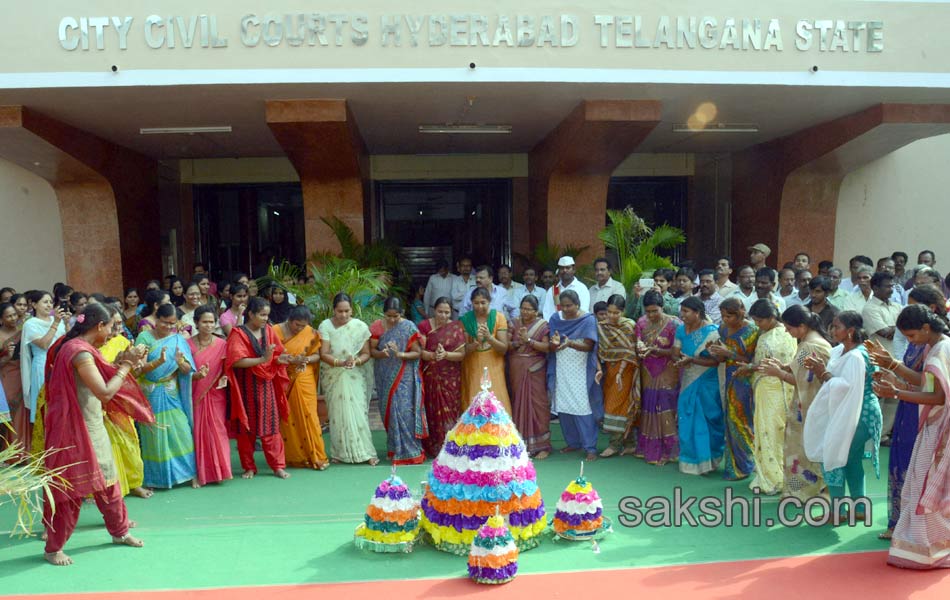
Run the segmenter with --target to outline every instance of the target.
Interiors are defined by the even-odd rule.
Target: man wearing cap
[[[750,252],[750,265],[754,271],[758,272],[762,268],[766,267],[766,259],[771,254],[771,250],[765,243],[758,243],[747,248]]]
[[[575,277],[575,260],[569,256],[562,256],[558,262],[558,281],[546,291],[542,305],[542,314],[546,321],[556,312],[560,311],[559,298],[562,291],[569,289],[576,291],[579,298],[579,305],[582,309],[590,306],[590,296],[588,288]]]

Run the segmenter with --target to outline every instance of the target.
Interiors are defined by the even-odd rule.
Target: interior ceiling
[[[662,120],[637,151],[642,152],[701,153],[732,152],[885,102],[916,103],[950,103],[949,89],[703,85],[567,84],[559,83],[461,84],[319,84],[58,89],[0,90],[0,105],[22,105],[157,159],[280,156],[284,154],[264,121],[264,101],[281,99],[346,98],[371,154],[527,153],[583,99],[653,99],[662,101]],[[673,133],[672,125],[685,122],[701,103],[711,102],[717,107],[716,122],[757,124],[759,133]],[[417,133],[418,125],[451,122],[505,124],[513,126],[511,135],[429,135]],[[141,127],[213,126],[232,125],[233,133],[207,134],[140,135]]]

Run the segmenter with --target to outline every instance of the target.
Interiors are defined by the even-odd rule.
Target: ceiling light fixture
[[[759,129],[758,125],[746,123],[709,123],[704,126],[691,126],[687,123],[673,124],[672,131],[675,133],[757,133]]]
[[[512,131],[512,125],[460,124],[450,124],[427,124],[419,125],[418,129],[419,133],[428,134],[510,134]]]
[[[226,126],[214,126],[192,127],[164,127],[140,128],[140,135],[165,134],[194,134],[217,133],[232,133],[232,127],[228,125]]]

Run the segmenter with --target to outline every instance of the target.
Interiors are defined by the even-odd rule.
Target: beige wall
[[[551,67],[670,70],[785,71],[804,74],[811,65],[820,64],[822,69],[876,72],[950,72],[950,36],[945,35],[950,16],[950,4],[919,2],[801,0],[797,2],[726,0],[711,5],[693,0],[678,0],[629,3],[610,1],[558,3],[547,0],[522,0],[514,5],[504,0],[486,0],[445,3],[432,0],[394,3],[390,0],[356,0],[343,4],[315,4],[296,0],[280,0],[264,3],[247,0],[157,0],[146,4],[115,0],[47,0],[20,4],[7,15],[5,33],[0,40],[0,72],[29,73],[83,72],[101,74],[100,85],[114,85],[130,70],[181,69],[277,69],[264,77],[281,77],[280,69],[322,69],[439,67],[457,70],[457,77],[469,78],[467,65],[473,60],[481,67]],[[313,47],[306,39],[294,46],[283,36],[273,37],[273,47],[260,40],[253,48],[242,42],[241,23],[246,14],[262,20],[275,16],[269,32],[275,34],[285,15],[303,14],[326,18],[333,12],[347,16],[337,46],[332,22],[326,24],[325,47],[315,35]],[[816,39],[807,50],[796,47],[798,21],[817,19],[847,22],[883,22],[883,52],[868,52],[866,34],[853,49],[850,30],[845,32],[849,50],[821,48]],[[575,18],[578,32],[576,43],[567,47],[527,43],[524,47],[492,46],[500,15],[508,18],[515,30],[521,14],[534,19],[535,36],[547,16],[558,40],[562,15]],[[119,49],[120,37],[110,18],[102,31],[102,49],[97,49],[96,31],[88,26],[88,49],[64,50],[57,36],[63,17],[80,18],[115,17],[120,25],[130,16],[125,50]],[[677,47],[675,31],[677,17],[694,18],[696,26],[706,16],[716,19],[715,47]],[[196,29],[190,48],[175,24],[175,48],[147,46],[146,19],[152,14],[190,28],[193,18]],[[761,47],[771,20],[775,18],[782,32],[783,50],[742,48],[742,19],[761,20]],[[430,46],[428,16],[457,17],[455,42]],[[383,18],[401,18],[401,44],[384,46],[382,26]],[[739,47],[719,46],[729,18],[735,20]],[[474,16],[485,17],[488,47],[472,34]],[[411,44],[406,15],[422,19],[416,47]],[[673,48],[654,43],[666,22],[674,33]],[[597,17],[614,17],[603,48]],[[631,17],[618,45],[616,33],[619,17]],[[635,16],[640,18],[640,43],[651,47],[634,47]],[[79,30],[68,30],[68,44],[79,43]],[[169,27],[165,23],[158,29],[148,28],[168,38]],[[211,30],[212,16],[217,29],[218,48]],[[108,71],[112,63],[121,67],[117,76]],[[359,18],[365,19],[365,26],[351,26]]]
[[[919,250],[930,249],[936,253],[938,271],[945,275],[950,267],[950,236],[947,229],[950,216],[948,193],[950,189],[950,170],[946,167],[950,160],[950,134],[920,140],[902,148],[847,175],[842,183],[839,194],[835,235],[835,264],[846,269],[850,257],[861,253],[876,260],[897,250],[906,252],[913,263]]]
[[[0,159],[0,238],[0,286],[10,286],[21,292],[31,289],[50,289],[54,283],[65,280],[65,263],[62,226],[58,204],[54,191],[46,181],[18,166]]]

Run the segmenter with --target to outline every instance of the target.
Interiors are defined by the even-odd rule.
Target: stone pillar
[[[331,99],[266,101],[266,120],[275,137],[284,149],[300,177],[304,207],[306,250],[307,254],[320,251],[340,251],[339,244],[329,228],[321,221],[321,217],[337,216],[351,228],[360,242],[367,238],[366,200],[369,196],[369,161],[365,145],[345,100]]]
[[[604,248],[597,235],[605,226],[607,192],[611,174],[618,165],[632,153],[659,122],[661,105],[659,101],[613,100],[582,101],[559,125],[534,147],[529,156],[529,171],[531,202],[531,248],[544,241],[561,246],[591,246],[579,260],[588,261],[603,253]]]
[[[161,274],[161,252],[157,197],[157,163],[152,159],[22,106],[0,107],[0,156],[29,170],[48,180],[56,192],[62,219],[67,281],[74,288],[87,292],[121,295],[123,284],[140,284],[146,279]]]
[[[765,242],[774,252],[767,262],[776,268],[793,259],[796,252],[805,251],[816,261],[834,257],[836,208],[840,185],[846,174],[916,140],[950,132],[950,105],[878,104],[859,112],[808,128],[785,137],[761,144],[735,154],[733,165],[733,191],[732,252],[738,264],[748,260],[748,245]]]

